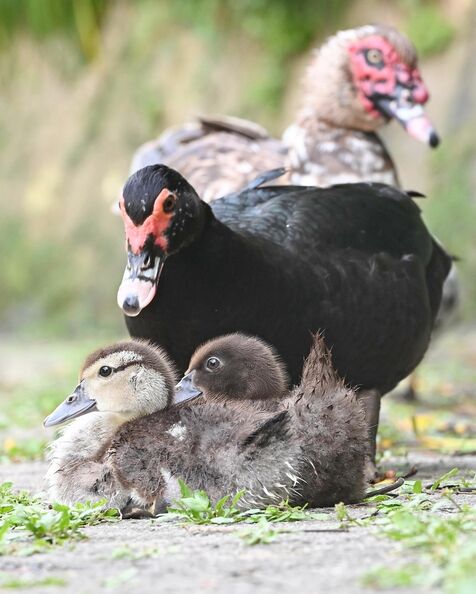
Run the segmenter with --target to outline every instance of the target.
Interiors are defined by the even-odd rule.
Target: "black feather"
[[[409,196],[390,186],[365,183],[320,188],[295,186],[256,188],[215,201],[212,207],[200,202],[193,189],[183,180],[176,194],[191,204],[194,195],[197,202],[194,208],[203,221],[196,237],[176,237],[184,246],[166,259],[154,300],[138,316],[125,318],[132,336],[148,338],[164,347],[183,373],[197,345],[219,335],[239,331],[262,338],[273,345],[284,360],[294,382],[299,381],[303,362],[311,345],[310,332],[322,331],[338,371],[351,385],[388,392],[419,363],[427,347],[441,295],[442,283],[450,268],[451,258],[435,242],[422,221],[420,210]],[[149,175],[147,168],[134,174],[140,177]]]

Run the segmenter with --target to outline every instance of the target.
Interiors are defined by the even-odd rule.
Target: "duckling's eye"
[[[111,367],[107,366],[102,366],[99,370],[99,375],[102,377],[106,377],[110,376],[113,370]]]
[[[173,211],[175,207],[175,205],[176,199],[174,195],[169,195],[164,201],[162,205],[163,212],[165,213],[169,213]]]
[[[215,357],[211,357],[207,360],[206,364],[206,368],[211,371],[214,371],[218,369],[221,365],[221,363],[219,359]]]
[[[365,57],[368,64],[376,66],[382,65],[383,67],[383,57],[382,52],[378,49],[370,49],[365,52]]]

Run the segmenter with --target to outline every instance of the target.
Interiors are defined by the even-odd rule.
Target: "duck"
[[[125,423],[163,409],[171,404],[174,386],[176,382],[175,371],[165,352],[142,341],[124,341],[96,350],[87,357],[81,369],[78,386],[44,421],[44,427],[49,428],[71,421],[47,450],[48,467],[46,475],[46,490],[50,500],[69,505],[79,502],[107,500],[107,506],[126,510],[131,496],[115,479],[107,464],[105,455],[116,431]]]
[[[371,24],[337,32],[313,53],[302,82],[300,103],[293,122],[287,127],[281,139],[273,138],[265,128],[253,122],[230,116],[202,116],[191,122],[165,130],[158,138],[139,147],[132,158],[130,173],[152,164],[163,163],[177,170],[188,179],[204,201],[211,202],[229,193],[238,193],[263,171],[283,169],[283,174],[274,178],[272,184],[311,185],[325,187],[341,183],[378,182],[401,187],[397,167],[378,134],[379,130],[395,119],[414,138],[434,148],[440,144],[440,137],[424,110],[429,94],[418,67],[418,55],[413,43],[397,29],[384,24]],[[456,318],[460,299],[460,285],[457,267],[453,264],[448,281],[444,283],[442,303],[434,338],[442,334]],[[403,394],[404,399],[415,402],[417,398],[417,374],[412,372]],[[120,213],[115,201],[114,212]]]
[[[256,402],[262,405],[283,399],[289,390],[289,379],[285,366],[277,352],[268,344],[258,338],[240,333],[232,333],[209,341],[198,347],[192,356],[186,374],[176,387],[175,402],[181,402],[186,399],[178,398],[179,393],[183,398],[188,383],[193,391],[199,389],[200,394],[206,392],[206,400],[210,402],[223,402],[230,394],[234,402],[244,400]],[[199,396],[198,392],[193,394],[193,398]]]
[[[312,333],[323,332],[338,374],[361,393],[367,393],[369,425],[376,431],[380,398],[413,370],[425,354],[441,299],[442,286],[453,261],[431,235],[422,220],[420,209],[409,195],[393,187],[376,183],[344,184],[325,188],[290,186],[256,186],[208,205],[179,173],[163,165],[152,165],[139,170],[126,181],[121,202],[128,260],[117,298],[132,337],[149,340],[165,349],[182,374],[197,346],[216,336],[237,332],[258,336],[274,347],[282,358],[293,383],[299,383],[304,359],[309,353]]]
[[[330,355],[321,336],[313,337],[311,351],[304,365],[302,381],[292,391],[288,390],[285,369],[275,350],[259,338],[235,333],[213,339],[199,348],[191,359],[187,373],[175,388],[174,407],[124,424],[116,433],[111,445],[110,463],[116,478],[125,490],[133,493],[134,502],[145,509],[163,509],[180,497],[179,478],[191,488],[205,490],[214,503],[225,496],[245,492],[237,504],[242,508],[261,508],[287,500],[291,505],[329,506],[341,501],[349,503],[360,501],[366,495],[365,464],[368,457],[368,437],[364,414],[355,394],[334,371]]]
[[[263,171],[284,167],[288,173],[274,183],[324,186],[365,181],[378,182],[399,186],[399,178],[395,163],[376,132],[392,120],[396,120],[412,137],[434,148],[440,143],[438,134],[423,109],[430,97],[419,70],[417,52],[411,41],[396,29],[387,25],[375,24],[340,31],[328,39],[312,56],[303,80],[299,107],[292,123],[286,129],[281,139],[274,138],[260,125],[240,118],[214,115],[199,117],[194,121],[165,130],[158,138],[139,147],[132,159],[130,173],[152,164],[163,163],[179,171],[196,188],[203,200],[209,202],[242,188]]]

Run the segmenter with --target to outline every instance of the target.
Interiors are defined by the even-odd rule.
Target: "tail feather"
[[[344,383],[335,370],[332,364],[332,357],[330,352],[325,344],[323,336],[318,333],[313,336],[311,349],[304,365],[301,384],[297,389],[306,397],[316,397],[323,396],[329,388],[334,389],[343,387]]]
[[[437,240],[433,239],[433,249],[431,258],[426,270],[426,276],[429,298],[433,321],[435,321],[440,306],[442,295],[442,290],[443,284],[448,276],[453,265],[453,258],[448,254]]]

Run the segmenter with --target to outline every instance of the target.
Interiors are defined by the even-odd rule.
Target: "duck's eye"
[[[102,366],[99,370],[99,375],[102,377],[106,377],[110,376],[113,370],[111,367],[107,366]]]
[[[370,49],[365,52],[365,56],[366,60],[370,65],[374,65],[374,66],[382,64],[383,66],[383,57],[382,52],[378,49]]]
[[[164,201],[162,205],[163,212],[165,213],[169,213],[173,211],[175,207],[175,205],[176,199],[174,195],[169,195]]]
[[[211,357],[206,361],[206,366],[208,370],[213,371],[217,370],[221,365],[221,363],[219,359],[215,357]]]

